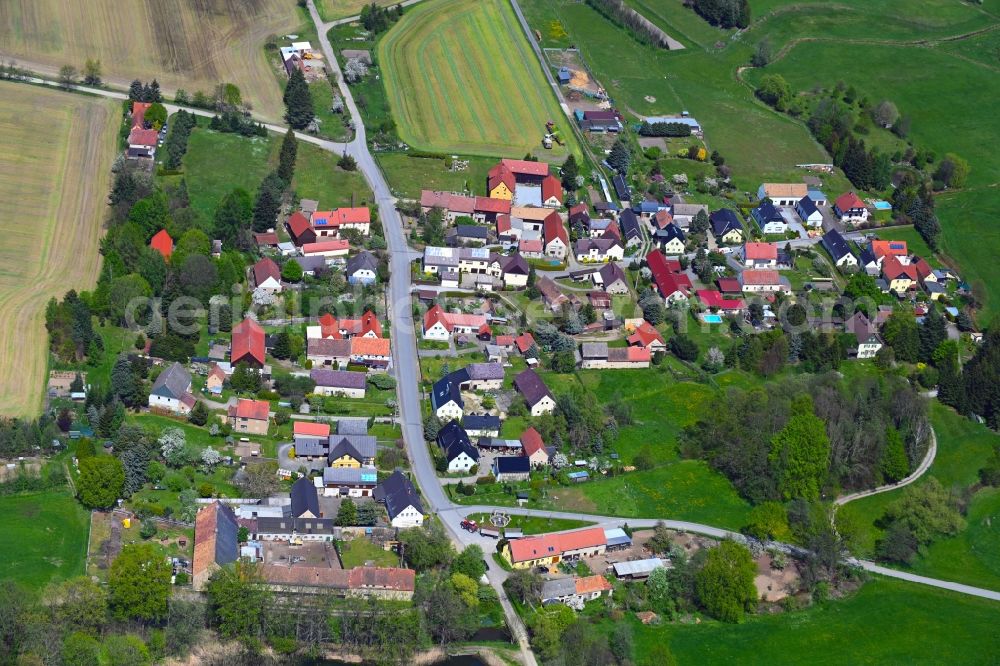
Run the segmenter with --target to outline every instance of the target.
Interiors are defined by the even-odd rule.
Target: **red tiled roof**
[[[852,209],[865,208],[863,201],[852,191],[844,194],[837,198],[835,202],[835,206],[839,211],[844,212]]]
[[[303,213],[296,211],[288,218],[287,223],[289,229],[293,237],[298,238],[305,232],[311,229],[311,225],[309,220]]]
[[[144,114],[149,109],[152,103],[134,101],[132,107],[131,128],[142,128],[144,123]]]
[[[501,183],[505,184],[512,193],[516,186],[516,178],[512,171],[502,163],[492,167],[488,173],[488,189],[491,191]]]
[[[721,292],[726,293],[738,293],[742,291],[741,286],[738,279],[734,278],[719,278],[716,282]]]
[[[382,338],[368,338],[357,336],[351,339],[351,352],[352,356],[369,356],[388,357],[390,354],[390,340]]]
[[[780,278],[779,273],[775,270],[764,270],[760,269],[756,270],[744,270],[741,275],[742,285],[773,285],[780,284]]]
[[[930,266],[926,260],[922,258],[916,258],[912,263],[917,273],[918,278],[922,281],[933,272]]]
[[[277,234],[273,232],[263,232],[261,233],[255,233],[254,236],[255,242],[258,247],[270,246],[274,246],[278,245],[279,241]]]
[[[231,362],[237,363],[248,355],[262,366],[265,362],[265,336],[263,328],[254,320],[247,318],[232,329],[232,339]]]
[[[596,547],[607,544],[604,529],[599,527],[596,527],[569,532],[543,535],[514,540],[508,543],[513,562],[519,562],[547,558],[567,552],[592,547]]]
[[[889,280],[905,277],[915,281],[918,279],[918,273],[916,268],[913,264],[905,265],[896,256],[889,256],[884,259],[882,269],[883,275]]]
[[[687,291],[690,287],[690,280],[684,275],[672,273],[664,255],[658,250],[653,250],[646,257],[647,263],[652,273],[653,279],[662,297],[666,298],[677,291],[687,295]]]
[[[880,240],[874,240],[870,242],[872,252],[877,258],[881,258],[885,256],[908,256],[908,251],[906,241]]]
[[[579,203],[574,205],[569,208],[569,215],[572,216],[582,214],[586,214],[589,216],[588,204],[584,203]]]
[[[302,244],[301,248],[303,255],[325,253],[335,251],[347,251],[350,246],[348,239],[334,239],[330,240]]]
[[[216,536],[219,510],[221,506],[219,502],[214,502],[198,510],[196,515],[195,528],[195,540],[192,567],[192,574],[197,575],[202,573],[211,565],[215,563],[216,549]]]
[[[569,238],[562,220],[558,212],[552,211],[544,220],[543,225],[543,233],[546,246],[556,238],[561,239],[565,245],[569,246]]]
[[[225,371],[220,368],[215,362],[211,366],[207,376],[209,378],[215,377],[220,379],[224,381],[226,376]]]
[[[153,249],[158,251],[165,259],[169,259],[174,248],[174,241],[165,229],[162,229],[153,236],[150,242],[150,247]]]
[[[476,196],[474,207],[476,212],[493,213],[509,215],[511,208],[511,201],[504,199]]]
[[[551,198],[555,197],[561,205],[563,198],[563,191],[561,183],[559,179],[552,175],[547,175],[543,180],[541,184],[541,194],[543,203]]]
[[[314,228],[319,227],[327,228],[336,227],[346,224],[363,224],[370,223],[370,210],[366,207],[345,207],[327,211],[319,211],[313,212],[310,221]]]
[[[707,307],[712,307],[724,310],[742,310],[743,302],[737,299],[728,299],[724,298],[721,292],[713,290],[698,290],[696,294],[703,304]]]
[[[331,430],[331,425],[327,423],[323,423],[300,421],[293,422],[293,434],[297,435],[319,437],[328,437]]]
[[[446,329],[450,330],[444,310],[439,304],[435,304],[424,314],[424,324],[423,329],[425,332],[434,326],[436,323],[441,322]]]
[[[516,175],[525,175],[539,177],[549,175],[549,165],[544,162],[537,162],[524,160],[508,159],[502,159],[500,163],[512,173]]]
[[[503,347],[508,347],[513,346],[514,342],[514,337],[509,335],[498,335],[496,338],[496,345]]]
[[[544,449],[544,442],[540,434],[535,428],[531,427],[522,433],[520,439],[523,449],[523,455],[529,457],[537,451]]]
[[[657,229],[663,229],[673,222],[673,217],[669,211],[665,210],[659,210],[652,218]]]
[[[777,260],[777,247],[771,243],[751,242],[744,245],[744,249],[745,259],[750,260]]]
[[[516,337],[514,342],[518,349],[522,354],[528,351],[533,346],[536,344],[532,334],[530,332],[526,332]]]
[[[511,222],[510,214],[498,214],[496,223],[498,235],[502,235],[510,231],[512,227]]]
[[[540,239],[527,240],[526,238],[519,241],[518,247],[518,251],[523,254],[532,253],[541,253],[544,248],[543,241]]]
[[[151,129],[147,130],[138,128],[133,128],[130,132],[128,139],[129,145],[134,145],[152,147],[156,147],[158,140],[158,134],[157,130]]]
[[[658,330],[653,327],[649,322],[644,320],[631,336],[627,337],[627,341],[630,346],[637,346],[647,348],[654,342],[658,342],[662,345],[666,343]]]
[[[651,359],[651,351],[645,346],[630,346],[625,350],[627,353],[627,360],[630,362],[649,362]]]
[[[265,282],[268,278],[272,278],[280,283],[280,270],[277,264],[269,257],[265,257],[253,265],[254,284],[258,286]]]
[[[580,577],[575,580],[576,588],[576,594],[581,595],[597,592],[605,592],[613,589],[613,587],[607,579],[600,575],[590,575],[592,576]]]
[[[270,405],[268,401],[247,399],[239,399],[236,405],[230,405],[228,409],[228,413],[230,417],[242,418],[256,420],[267,420],[269,416]]]

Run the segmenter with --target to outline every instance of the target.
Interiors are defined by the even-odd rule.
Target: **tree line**
[[[640,42],[660,48],[669,49],[670,37],[662,30],[642,15],[630,7],[622,0],[587,0],[587,4],[611,21],[623,27]]]

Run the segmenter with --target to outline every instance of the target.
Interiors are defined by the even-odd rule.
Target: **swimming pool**
[[[878,210],[892,210],[892,206],[890,202],[882,200],[878,200],[873,202],[874,208]]]
[[[703,322],[710,324],[722,324],[723,320],[722,316],[718,314],[708,313],[703,313],[701,316]]]

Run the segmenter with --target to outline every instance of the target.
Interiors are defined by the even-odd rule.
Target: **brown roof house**
[[[528,369],[518,374],[514,379],[514,386],[524,397],[532,416],[538,416],[555,411],[556,404],[553,396],[539,375],[533,369]]]
[[[239,527],[236,516],[228,506],[217,501],[200,509],[197,514],[195,524],[195,541],[192,568],[192,579],[194,590],[199,591],[204,590],[209,578],[220,567],[237,560],[239,553],[238,535]]]

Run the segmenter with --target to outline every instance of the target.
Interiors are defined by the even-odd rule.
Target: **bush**
[[[209,498],[213,496],[214,490],[214,486],[208,482],[204,482],[198,485],[198,490],[199,496],[203,498]]]

